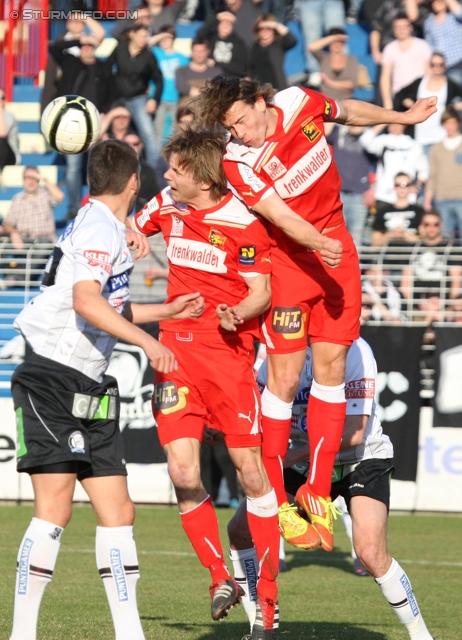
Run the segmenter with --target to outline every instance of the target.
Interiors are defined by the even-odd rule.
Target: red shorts
[[[228,447],[237,448],[261,446],[261,425],[260,396],[252,370],[254,358],[253,339],[249,334],[237,337],[231,335],[225,340],[221,334],[178,333],[162,331],[160,341],[174,353],[179,364],[178,370],[169,374],[155,372],[155,387],[152,399],[153,412],[158,426],[159,439],[162,446],[181,438],[194,438],[201,441],[205,425],[223,432]]]
[[[338,268],[333,269],[325,265],[319,253],[307,251],[289,255],[276,247],[271,253],[272,267],[272,306],[266,313],[262,328],[262,339],[266,344],[269,353],[282,354],[304,350],[307,345],[307,334],[310,338],[310,342],[326,342],[349,345],[359,337],[361,305],[361,281],[359,259],[351,236],[343,224],[326,235],[341,240],[343,247],[342,261]]]

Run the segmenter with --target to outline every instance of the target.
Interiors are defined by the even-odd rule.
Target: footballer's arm
[[[271,301],[271,291],[270,274],[261,274],[251,277],[243,277],[248,288],[248,296],[242,299],[237,305],[230,307],[225,303],[218,305],[216,311],[217,316],[220,320],[220,324],[225,330],[232,331],[236,331],[237,325],[241,325],[247,320],[254,318],[258,316],[269,308]]]
[[[177,369],[178,365],[172,352],[161,344],[150,335],[118,313],[101,294],[101,283],[95,280],[82,280],[73,285],[73,308],[76,313],[93,326],[131,344],[137,345],[144,350],[153,368],[158,371],[168,373]]]
[[[399,112],[383,108],[372,104],[357,100],[344,100],[339,103],[340,110],[339,114],[334,120],[339,123],[351,126],[372,126],[382,124],[395,124],[412,125],[423,122],[436,112],[437,97],[433,96],[426,98],[422,98],[416,101],[411,108],[404,112]]]
[[[319,251],[324,262],[330,267],[335,268],[340,264],[342,252],[342,245],[340,241],[335,239],[330,238],[318,232],[312,224],[304,220],[288,206],[280,196],[274,192],[251,207],[264,218],[282,230],[286,235],[299,244],[310,248]]]

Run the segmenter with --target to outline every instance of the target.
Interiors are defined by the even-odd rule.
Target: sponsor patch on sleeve
[[[146,204],[142,211],[141,215],[138,216],[136,220],[137,224],[142,229],[145,225],[150,219],[150,213],[148,209]]]
[[[93,250],[85,250],[83,254],[87,261],[90,266],[97,266],[101,268],[108,273],[111,273],[112,266],[110,254],[108,252]]]
[[[238,163],[238,168],[243,181],[252,188],[252,192],[257,193],[265,188],[266,185],[252,169],[252,168],[247,165],[243,163]]]
[[[345,382],[345,395],[346,399],[361,398],[366,398],[373,399],[375,395],[375,378],[362,378],[361,379]]]
[[[325,100],[324,105],[324,114],[327,119],[331,119],[333,116],[334,109],[332,104],[329,100]]]
[[[256,245],[250,246],[239,247],[239,264],[250,266],[255,265],[256,259]]]

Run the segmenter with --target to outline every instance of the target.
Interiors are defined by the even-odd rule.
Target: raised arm
[[[412,125],[423,122],[436,112],[437,96],[418,99],[411,108],[404,112],[399,112],[387,109],[368,103],[356,100],[344,100],[339,103],[340,111],[336,121],[343,124],[359,126],[370,126],[382,124],[390,124],[395,123],[407,125]]]

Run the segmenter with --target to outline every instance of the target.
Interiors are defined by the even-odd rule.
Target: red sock
[[[226,564],[224,560],[222,548],[219,536],[218,521],[209,495],[204,501],[195,508],[184,513],[180,513],[181,517],[182,525],[196,553],[203,566],[209,569],[211,574],[213,584],[220,580],[227,580],[231,577]]]
[[[283,463],[286,456],[291,426],[291,418],[281,420],[262,415],[262,430],[263,434],[262,451],[262,458],[270,482],[276,493],[278,506],[287,501],[287,497],[283,477]]]
[[[276,600],[278,589],[276,580],[279,568],[279,554],[280,534],[278,526],[278,510],[275,492],[273,491],[259,498],[247,498],[247,513],[248,523],[260,565],[260,575],[257,587],[257,592],[260,597]]]
[[[314,494],[327,498],[330,494],[333,467],[335,458],[339,450],[345,421],[346,409],[346,402],[327,402],[314,395],[312,390],[308,403],[308,429],[310,449],[310,469],[307,483]]]

